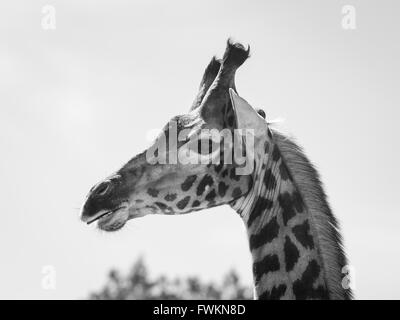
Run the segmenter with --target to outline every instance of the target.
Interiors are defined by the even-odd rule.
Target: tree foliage
[[[147,299],[151,300],[166,299],[172,300],[177,299],[213,299],[217,300],[222,299],[237,300],[252,299],[252,291],[250,287],[242,284],[238,275],[234,270],[229,271],[223,278],[221,283],[204,283],[198,277],[178,278],[171,279],[164,275],[152,279],[149,275],[148,269],[143,258],[139,258],[135,263],[130,271],[127,275],[121,275],[117,270],[111,270],[108,275],[107,281],[103,288],[96,292],[90,294],[89,299],[112,300],[118,300]]]

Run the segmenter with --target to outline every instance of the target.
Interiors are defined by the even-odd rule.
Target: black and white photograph
[[[246,300],[400,300],[400,212],[399,208],[400,66],[400,2],[392,0],[304,0],[194,1],[172,0],[37,0],[5,0],[0,3],[0,173],[1,179],[0,300],[156,300],[147,313],[156,319],[201,317],[245,315],[251,309]],[[167,301],[197,300],[196,308],[191,306]]]

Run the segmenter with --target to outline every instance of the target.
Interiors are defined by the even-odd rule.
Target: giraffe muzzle
[[[126,208],[122,206],[117,208],[116,209],[107,211],[103,213],[98,213],[95,217],[87,218],[82,218],[83,221],[84,219],[87,220],[83,222],[85,222],[89,225],[96,221],[97,221],[103,218],[111,215],[121,209]]]

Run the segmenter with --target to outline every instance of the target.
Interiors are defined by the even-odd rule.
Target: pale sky
[[[0,298],[71,299],[85,297],[102,286],[111,267],[126,272],[139,255],[144,255],[153,276],[163,273],[172,276],[200,275],[203,280],[218,279],[230,268],[236,268],[244,280],[251,284],[251,265],[245,229],[238,215],[226,206],[177,217],[155,216],[130,221],[122,231],[114,234],[100,232],[79,222],[79,209],[90,187],[147,147],[146,135],[149,130],[162,127],[172,116],[187,112],[194,97],[204,69],[213,54],[222,55],[228,36],[251,46],[251,57],[237,73],[237,85],[239,93],[254,106],[264,108],[268,118],[284,118],[283,129],[293,135],[319,169],[333,210],[341,224],[350,263],[355,269],[357,298],[400,298],[400,280],[397,274],[400,269],[400,211],[398,207],[400,170],[399,134],[400,26],[398,1],[219,1],[54,1],[7,1],[0,2],[0,162],[2,217],[0,236]],[[352,4],[356,10],[356,30],[344,30],[341,25],[343,5]],[[48,3],[56,8],[56,30],[42,29],[42,7]],[[56,290],[42,289],[42,268],[49,265],[56,269]]]

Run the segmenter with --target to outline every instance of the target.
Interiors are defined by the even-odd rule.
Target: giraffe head
[[[97,221],[99,229],[109,231],[119,230],[130,219],[150,214],[181,214],[225,204],[231,204],[248,193],[253,184],[253,172],[254,152],[249,146],[254,137],[267,136],[266,121],[254,109],[235,93],[235,71],[249,57],[249,49],[245,49],[242,45],[229,41],[222,60],[213,58],[206,69],[200,85],[199,92],[188,114],[175,117],[168,122],[155,142],[144,152],[134,157],[116,172],[93,187],[90,191],[82,208],[81,217],[84,222],[90,223]],[[253,129],[250,135],[240,136],[235,129]]]

